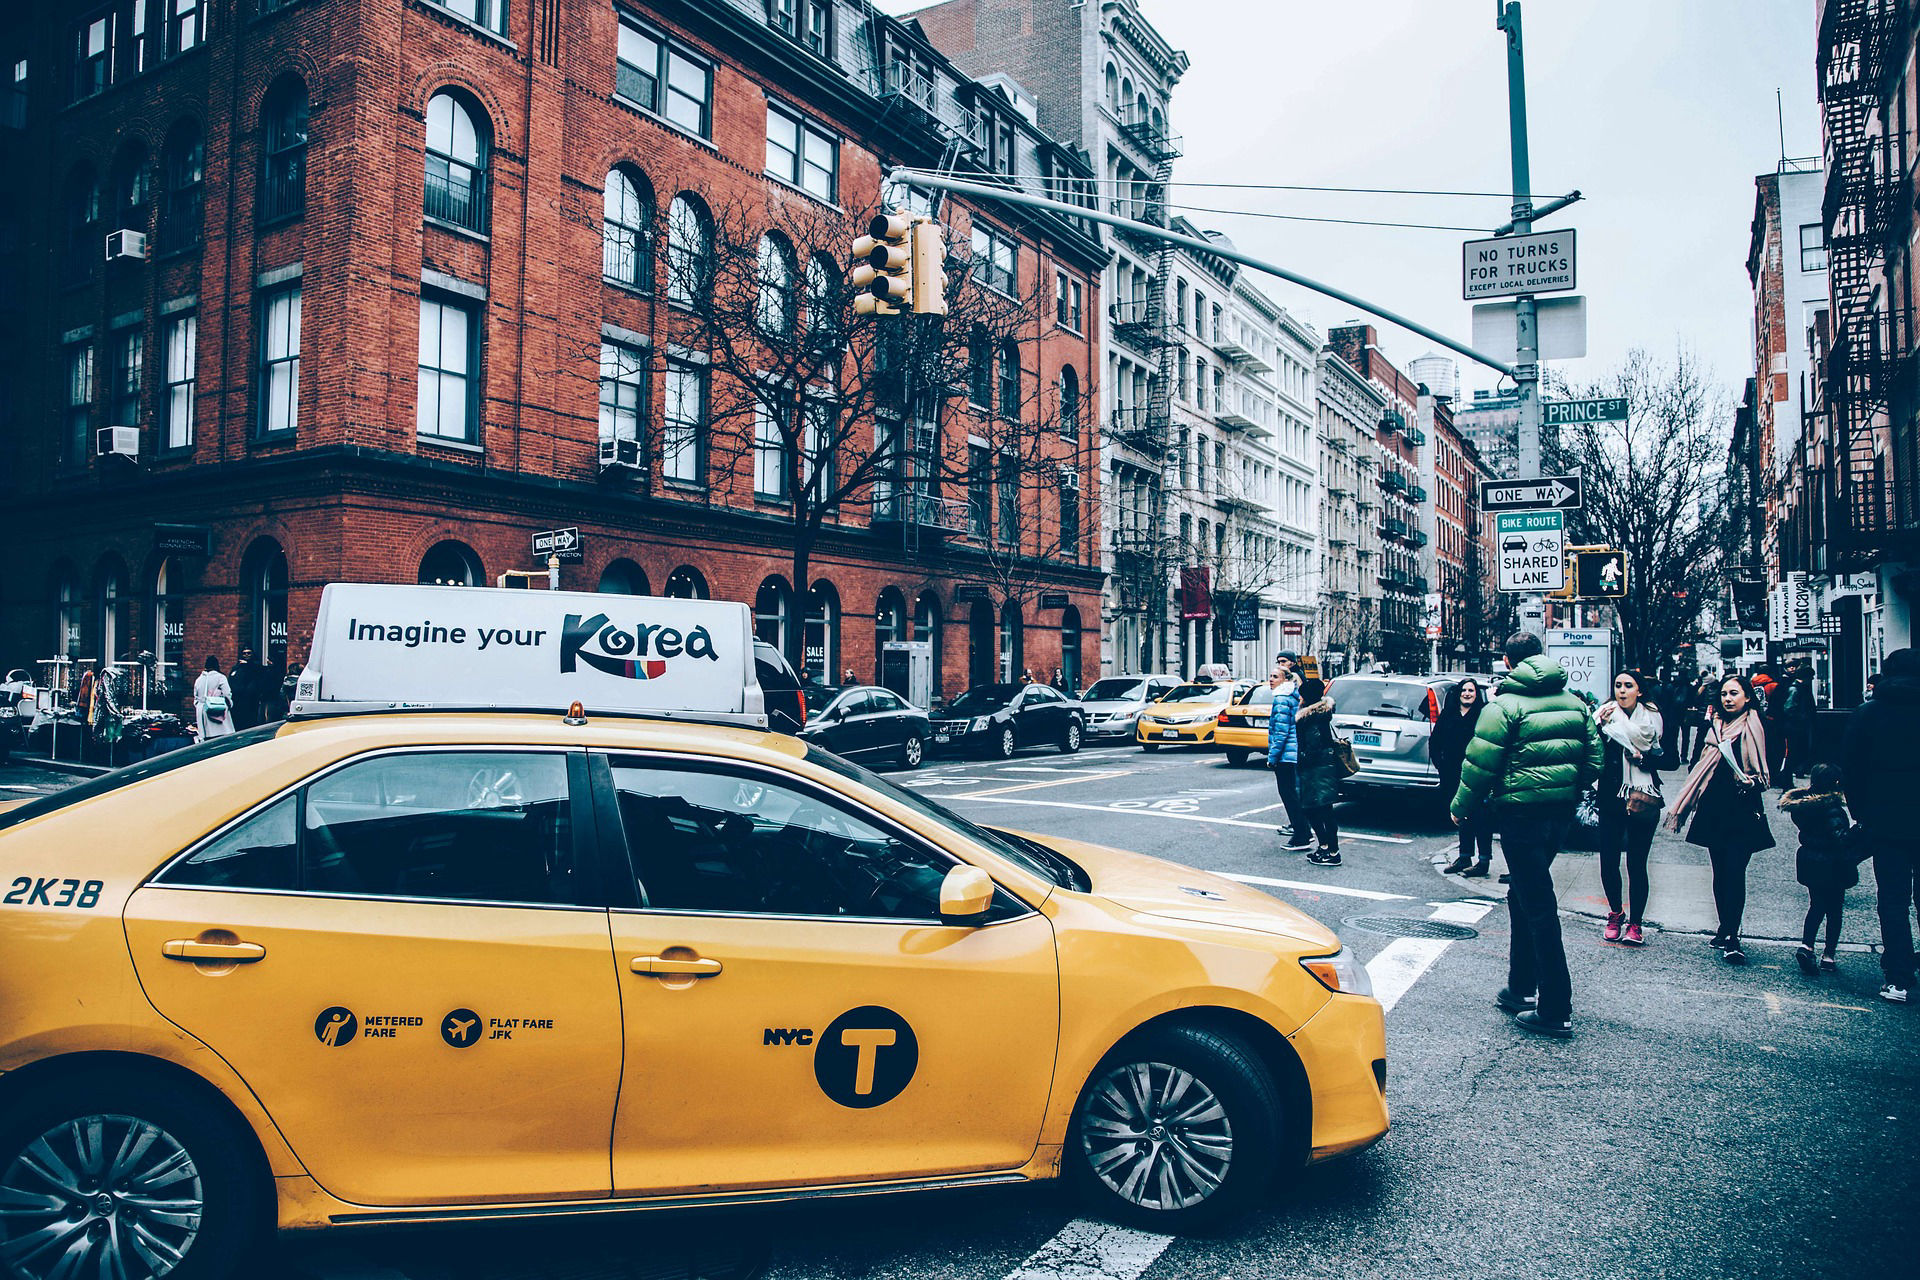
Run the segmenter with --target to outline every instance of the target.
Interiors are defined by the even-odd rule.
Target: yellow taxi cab
[[[1148,752],[1163,746],[1203,746],[1213,744],[1219,715],[1248,686],[1246,682],[1220,681],[1203,681],[1181,684],[1141,711],[1136,724],[1135,739]]]
[[[1386,1132],[1384,1015],[1356,958],[1319,922],[1239,883],[1119,850],[983,827],[814,746],[761,729],[745,606],[542,592],[330,587],[291,719],[198,744],[0,812],[0,1254],[10,1277],[240,1275],[269,1230],[437,1223],[939,1189],[1066,1177],[1109,1217],[1164,1231],[1208,1226],[1259,1202],[1281,1173],[1369,1146]],[[484,673],[495,701],[629,682],[628,714],[368,705],[397,670],[445,687],[436,665]],[[687,694],[706,652],[739,688],[720,703]],[[389,648],[405,665],[354,673],[354,645]],[[516,686],[507,660],[544,668]]]
[[[1273,689],[1264,682],[1242,687],[1235,700],[1217,714],[1214,735],[1215,744],[1223,748],[1229,765],[1236,767],[1244,764],[1251,754],[1264,762],[1268,746],[1269,717],[1273,700]]]

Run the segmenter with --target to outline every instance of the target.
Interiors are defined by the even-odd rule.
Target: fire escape
[[[1904,246],[1914,213],[1901,146],[1884,119],[1891,80],[1901,72],[1912,12],[1912,0],[1828,0],[1821,14],[1817,61],[1825,128],[1826,184],[1823,203],[1832,307],[1820,404],[1829,449],[1807,474],[1813,512],[1827,539],[1826,567],[1835,572],[1865,569],[1912,546],[1920,529],[1915,507],[1914,413],[1915,409],[1914,312],[1889,275],[1889,245]]]

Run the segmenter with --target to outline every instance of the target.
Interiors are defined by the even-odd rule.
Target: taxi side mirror
[[[942,881],[939,898],[939,912],[945,922],[952,923],[966,923],[985,915],[991,905],[995,886],[990,876],[980,868],[969,865],[958,865],[951,868]]]

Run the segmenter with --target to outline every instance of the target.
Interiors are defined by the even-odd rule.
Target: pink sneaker
[[[1635,946],[1644,946],[1644,939],[1641,924],[1630,924],[1626,926],[1622,940],[1625,944]]]
[[[1621,911],[1610,911],[1607,916],[1603,936],[1604,940],[1611,942],[1617,942],[1621,940],[1623,923],[1625,919],[1625,913]]]

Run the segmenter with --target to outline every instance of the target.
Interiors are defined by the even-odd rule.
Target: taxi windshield
[[[1029,873],[1054,884],[1083,892],[1091,889],[1091,880],[1081,867],[1057,852],[1037,842],[981,826],[935,802],[862,767],[810,744],[806,754],[808,762],[870,788],[942,825],[947,826]]]
[[[949,711],[958,715],[977,715],[988,714],[1005,708],[1019,692],[1022,686],[1010,683],[977,685],[964,692],[949,705]]]
[[[1193,703],[1219,701],[1226,699],[1230,693],[1230,687],[1225,685],[1211,684],[1183,684],[1173,689],[1160,700],[1168,703],[1189,702]]]

